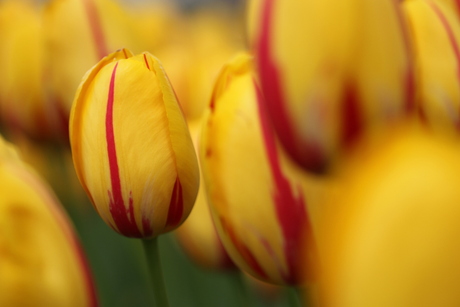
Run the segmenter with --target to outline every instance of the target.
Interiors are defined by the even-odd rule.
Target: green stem
[[[156,307],[170,307],[169,302],[167,296],[160,259],[158,244],[158,238],[153,238],[155,239],[142,240],[147,262],[150,274],[153,287],[153,291],[155,304]]]
[[[236,290],[239,303],[238,306],[245,307],[251,307],[253,306],[252,302],[252,298],[250,294],[249,290],[243,276],[242,272],[237,272],[229,274],[231,280]]]
[[[299,297],[299,293],[297,289],[293,287],[287,287],[286,289],[287,291],[289,306],[294,307],[302,307],[301,300]]]

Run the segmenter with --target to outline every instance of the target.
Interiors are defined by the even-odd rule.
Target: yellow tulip
[[[0,7],[0,34],[1,38],[0,59],[0,65],[2,69],[0,76],[0,97],[1,119],[9,132],[23,132],[30,136],[37,138],[67,137],[67,127],[61,125],[58,109],[50,108],[45,97],[43,89],[44,61],[43,32],[39,8],[27,1],[12,0],[1,2]]]
[[[205,268],[213,270],[227,270],[236,268],[224,248],[217,234],[215,227],[213,223],[206,196],[204,184],[200,184],[197,198],[192,211],[186,221],[175,232],[177,238],[181,246],[188,256],[197,264]],[[201,132],[202,120],[189,122],[190,131],[196,152],[198,151],[199,139],[199,135]],[[200,171],[200,181],[204,180],[203,179]]]
[[[128,50],[124,49],[111,54],[103,59],[86,74],[77,91],[72,109],[70,121],[70,140],[74,163],[79,179],[99,214],[108,225],[125,236],[146,238],[153,237],[176,228],[185,220],[192,208],[197,194],[199,183],[199,171],[196,157],[188,128],[164,69],[158,59],[147,52],[134,56]]]
[[[418,75],[418,85],[419,113],[424,122],[435,129],[444,131],[456,132],[460,125],[460,27],[460,20],[453,9],[441,1],[417,0],[407,0],[401,3],[411,27],[411,38],[413,43]]]
[[[83,74],[104,57],[115,50],[122,48],[135,48],[138,44],[134,26],[130,17],[117,3],[111,0],[51,0],[46,6],[44,14],[44,25],[47,71],[45,78],[48,99],[52,102],[53,107],[59,108],[66,125],[74,96]],[[139,52],[142,50],[134,50]]]
[[[262,3],[258,16],[259,24],[255,29],[258,69],[262,87],[273,123],[282,143],[293,158],[307,169],[319,172],[326,170],[333,163],[360,137],[375,137],[387,125],[402,117],[413,105],[413,75],[404,25],[397,1],[370,1],[366,0],[336,1],[315,0],[309,1],[285,0],[267,0]]]
[[[302,234],[306,228],[311,234],[310,215],[318,215],[313,203],[306,199],[308,189],[315,188],[287,158],[280,149],[272,131],[263,106],[262,97],[253,78],[253,60],[248,54],[241,54],[224,67],[216,82],[207,118],[203,126],[200,160],[209,203],[214,222],[224,246],[234,262],[243,270],[260,279],[279,284],[296,284],[301,282],[298,266]]]
[[[405,307],[426,306],[458,306],[460,301],[458,286],[460,282],[460,266],[458,260],[460,256],[460,230],[458,222],[460,218],[460,192],[458,185],[460,178],[460,146],[451,140],[438,139],[423,131],[417,131],[412,128],[399,131],[373,148],[360,151],[347,166],[341,177],[342,187],[332,199],[327,221],[323,225],[319,241],[323,278],[321,296],[324,306],[356,307],[381,306]]]
[[[22,306],[26,307],[43,306],[58,307],[62,306],[79,307],[98,306],[93,285],[86,261],[70,223],[52,192],[26,165],[22,163],[15,151],[0,139],[0,179],[1,183],[0,215],[0,306]]]

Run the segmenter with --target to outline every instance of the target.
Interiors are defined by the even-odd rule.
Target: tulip
[[[416,306],[458,306],[460,299],[458,288],[460,281],[460,250],[458,221],[460,217],[460,191],[457,187],[460,177],[459,145],[455,141],[436,138],[425,131],[419,131],[412,128],[396,132],[374,147],[360,150],[347,166],[341,176],[341,188],[330,201],[333,207],[322,226],[318,240],[322,265],[321,305],[334,307],[389,306],[399,307]]]
[[[47,186],[19,158],[16,152],[2,140],[0,140],[0,179],[1,183],[0,215],[0,306],[49,306],[92,307],[97,306],[94,288],[85,258],[69,221],[56,198]]]
[[[14,0],[15,1],[5,1],[0,4],[0,34],[1,38],[0,59],[0,66],[2,70],[0,77],[0,113],[2,124],[7,128],[8,132],[15,133],[20,132],[32,137],[41,139],[59,137],[66,134],[67,130],[62,127],[58,110],[51,108],[45,98],[42,81],[44,73],[44,54],[42,21],[38,7],[30,2]]]
[[[138,43],[138,38],[130,16],[115,2],[111,0],[51,0],[46,6],[44,13],[44,27],[47,70],[44,81],[46,85],[47,97],[54,107],[61,111],[63,123],[68,127],[68,119],[74,95],[84,73],[104,57],[113,51],[124,47],[137,49]]]
[[[175,96],[174,91],[159,60],[147,52],[134,56],[124,48],[104,58],[85,75],[77,91],[72,109],[70,121],[70,141],[75,169],[81,183],[99,214],[108,225],[121,234],[129,237],[152,238],[162,233],[175,229],[185,220],[191,210],[197,194],[199,183],[199,171],[196,156],[187,126]]]
[[[418,82],[417,91],[419,102],[419,113],[422,121],[434,129],[452,133],[457,131],[460,126],[460,47],[460,20],[453,9],[441,1],[409,0],[403,2],[402,6],[411,26],[410,36],[413,43],[418,75]]]
[[[214,226],[206,197],[204,184],[199,187],[197,198],[192,211],[186,221],[175,232],[177,238],[181,246],[185,252],[195,263],[204,268],[212,270],[230,270],[236,268],[222,245]],[[189,122],[190,131],[196,152],[199,150],[199,135],[201,132],[202,120]],[[200,181],[203,180],[201,172],[200,173]]]
[[[303,281],[300,276],[298,268],[299,254],[303,233],[306,229],[312,234],[310,219],[314,221],[319,214],[317,206],[322,193],[314,190],[323,185],[308,177],[292,164],[278,145],[265,112],[263,98],[254,80],[252,57],[246,54],[241,54],[223,68],[216,82],[211,102],[203,128],[200,155],[201,165],[209,203],[216,228],[224,246],[232,259],[239,268],[259,279],[278,284],[297,284]],[[306,195],[313,195],[311,199],[306,199]]]
[[[403,117],[413,107],[413,85],[412,68],[404,25],[399,7],[394,0],[374,1],[361,0],[343,1],[325,1],[267,0],[262,3],[258,16],[260,22],[256,28],[256,47],[259,76],[271,119],[284,147],[299,164],[309,170],[321,173],[329,169],[358,139],[378,136],[385,127]]]

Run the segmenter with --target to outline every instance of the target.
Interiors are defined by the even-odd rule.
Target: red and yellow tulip
[[[460,128],[460,20],[452,7],[442,1],[436,0],[406,0],[401,4],[411,27],[410,36],[414,46],[414,56],[416,61],[418,82],[417,87],[419,113],[423,122],[435,129],[450,133],[455,132]]]
[[[452,140],[438,139],[425,131],[405,128],[370,148],[361,150],[347,165],[340,178],[341,186],[331,201],[331,209],[317,241],[320,248],[322,275],[321,293],[322,305],[334,307],[389,306],[399,307],[416,306],[458,306],[460,299],[458,288],[460,281],[460,250],[458,221],[460,217],[460,191],[458,187],[460,176],[460,146]]]
[[[314,205],[307,198],[307,190],[313,187],[292,164],[279,147],[263,105],[263,98],[254,80],[252,56],[241,54],[224,67],[216,82],[208,115],[203,127],[200,159],[209,202],[215,225],[224,246],[235,263],[243,270],[260,279],[279,284],[295,284],[301,282],[298,266],[300,245],[304,228],[312,232],[310,221],[310,208],[316,216]]]
[[[45,71],[44,62],[45,56],[43,42],[43,35],[42,20],[39,9],[36,5],[28,1],[12,0],[0,3],[0,34],[1,38],[0,59],[0,65],[2,69],[0,76],[0,112],[2,123],[8,131],[14,133],[21,132],[38,139],[57,137],[67,134],[67,128],[62,126],[59,120],[59,113],[48,104],[43,89],[43,78]]]
[[[196,156],[187,125],[179,106],[173,89],[159,60],[147,52],[134,56],[128,50],[124,49],[111,54],[103,59],[86,74],[76,94],[72,109],[70,124],[70,139],[74,163],[79,179],[99,214],[108,225],[125,236],[146,238],[153,237],[176,228],[186,219],[195,201],[199,184],[199,171]]]
[[[282,0],[266,0],[261,2],[259,14],[254,14],[258,20],[258,25],[255,29],[255,45],[260,80],[272,121],[282,143],[291,156],[305,168],[319,172],[326,169],[360,137],[371,137],[379,134],[382,129],[405,115],[413,106],[413,74],[405,27],[397,1],[369,1],[365,0],[337,1],[314,0],[310,1]]]
[[[69,221],[61,209],[58,201],[50,190],[19,158],[15,151],[0,139],[0,178],[1,182],[0,217],[0,306],[50,306],[93,307],[97,306],[97,302],[94,288],[85,258]]]

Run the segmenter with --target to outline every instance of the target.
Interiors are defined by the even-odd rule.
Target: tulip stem
[[[299,295],[298,289],[297,289],[293,287],[286,287],[289,304],[289,306],[294,307],[300,307],[302,306],[301,301]]]
[[[151,279],[153,288],[154,299],[155,303],[154,307],[170,307],[167,295],[166,290],[161,264],[159,252],[158,241],[158,237],[153,239],[148,239],[142,240]]]

